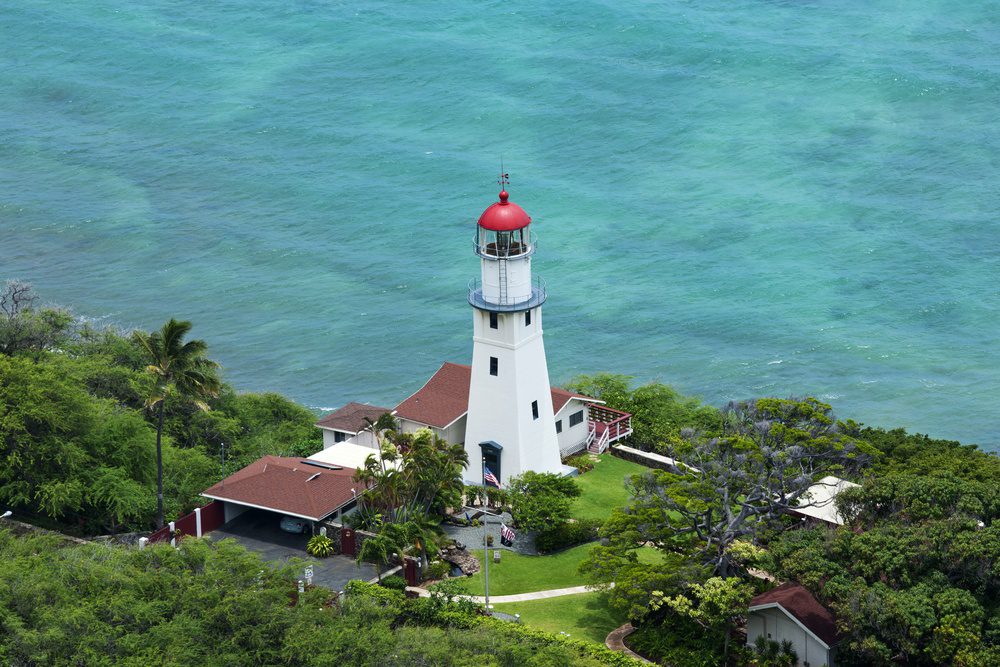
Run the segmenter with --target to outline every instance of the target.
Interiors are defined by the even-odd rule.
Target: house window
[[[581,423],[582,423],[584,414],[583,409],[577,412],[570,415],[569,420],[569,425],[571,428]]]
[[[525,326],[530,326],[531,324],[531,310],[529,310],[525,312]]]
[[[489,312],[490,329],[498,329],[498,315],[494,312]]]
[[[558,434],[562,432],[562,420],[560,419],[555,422],[556,433]]]
[[[339,431],[334,431],[334,443],[338,443],[346,441],[347,437],[347,434]]]
[[[490,356],[490,375],[494,376],[498,376],[498,358]]]
[[[538,408],[538,404],[537,399],[536,401],[532,401],[531,405],[533,418],[537,420],[539,415]]]

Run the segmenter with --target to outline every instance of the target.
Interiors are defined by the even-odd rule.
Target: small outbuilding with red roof
[[[835,667],[835,648],[840,639],[835,618],[807,589],[797,583],[785,583],[752,599],[748,608],[747,631],[747,645],[753,645],[761,635],[774,642],[790,641],[797,656],[797,665],[817,667],[824,666]]]

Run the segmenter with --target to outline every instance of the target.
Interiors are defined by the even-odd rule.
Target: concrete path
[[[594,592],[586,586],[572,587],[508,595],[490,595],[490,604],[499,604],[543,599]],[[418,593],[421,597],[428,597],[431,593],[425,589],[416,587],[408,587],[407,590]],[[464,599],[468,599],[481,604],[485,603],[485,596],[456,596]]]
[[[606,638],[605,644],[609,649],[623,653],[635,659],[647,664],[654,664],[632,651],[624,644],[624,638],[631,634],[635,629],[631,623],[627,623],[612,631]]]

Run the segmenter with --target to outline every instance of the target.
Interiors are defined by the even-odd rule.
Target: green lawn
[[[624,616],[609,608],[604,593],[595,592],[547,599],[494,605],[495,610],[510,614],[520,614],[522,623],[555,633],[562,631],[570,634],[572,638],[590,641],[603,644],[606,637],[610,632],[625,622]]]
[[[489,562],[490,595],[506,595],[578,586],[586,584],[577,571],[579,565],[587,556],[594,543],[588,543],[555,554],[543,556],[526,556],[502,550],[500,563]],[[463,580],[467,594],[480,596],[484,595],[484,572],[480,572]],[[660,552],[651,547],[643,547],[637,550],[641,562],[656,563],[661,558]],[[482,551],[475,554],[481,559]]]
[[[584,583],[577,572],[578,565],[587,555],[593,544],[584,544],[553,555],[539,556],[526,556],[507,551],[502,551],[500,564],[489,562],[490,595],[504,595],[578,586]],[[471,595],[484,595],[484,575],[482,571],[465,579],[466,589]],[[478,550],[476,556],[482,560],[482,550]]]
[[[625,506],[630,498],[624,487],[624,481],[627,476],[648,470],[646,467],[618,458],[606,453],[600,456],[593,469],[575,478],[581,489],[582,495],[574,501],[571,511],[572,518],[583,519],[608,519],[613,508]]]

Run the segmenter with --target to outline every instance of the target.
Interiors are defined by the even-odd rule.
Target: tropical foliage
[[[182,540],[177,549],[161,544],[144,550],[96,545],[71,545],[54,536],[20,536],[0,528],[0,663],[7,665],[155,665],[194,667],[213,665],[363,666],[424,665],[461,666],[578,665],[589,667],[604,664],[626,667],[636,664],[602,647],[584,645],[520,626],[479,616],[441,599],[408,600],[399,592],[355,582],[343,603],[329,590],[313,587],[298,595],[292,569],[267,564],[232,541],[216,543],[193,539]]]
[[[147,400],[158,395],[172,395],[179,386],[190,389],[192,384],[149,373],[150,353],[136,336],[111,329],[95,329],[68,316],[68,322],[51,316],[38,320],[37,298],[19,282],[13,296],[10,285],[0,295],[0,338],[16,343],[0,345],[0,503],[33,522],[83,535],[151,528],[157,519],[157,432],[162,414],[163,513],[172,519],[201,503],[198,494],[222,477],[221,447],[225,442],[227,474],[266,454],[292,455],[312,453],[322,447],[314,414],[276,394],[239,394],[223,382],[217,385],[218,396],[194,397],[212,410],[202,411],[197,402],[168,400],[147,411]],[[210,372],[208,365],[195,361],[198,372]],[[215,387],[214,382],[198,380],[203,387]],[[54,327],[39,334],[40,325]],[[52,312],[67,313],[64,309],[49,308]],[[142,334],[148,340],[156,334]]]
[[[202,340],[183,341],[191,327],[191,323],[171,318],[160,330],[149,334],[135,331],[134,338],[146,354],[146,370],[152,379],[149,395],[145,406],[156,413],[157,506],[157,527],[164,526],[162,438],[166,404],[168,400],[189,401],[202,411],[209,411],[207,400],[218,395],[220,382],[216,374],[219,365],[205,357],[208,345]]]

